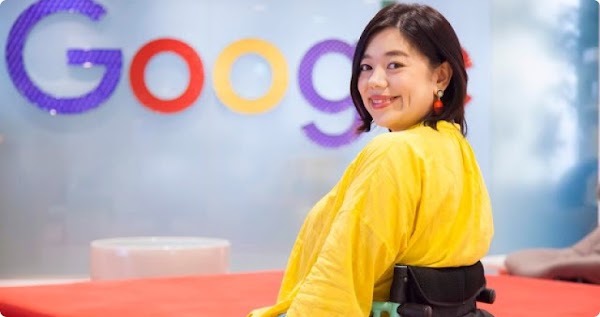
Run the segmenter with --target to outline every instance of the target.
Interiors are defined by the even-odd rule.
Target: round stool
[[[133,278],[217,274],[227,273],[229,269],[230,245],[229,241],[221,239],[197,237],[121,237],[123,238],[100,239],[91,242],[90,274],[92,280],[126,279]]]

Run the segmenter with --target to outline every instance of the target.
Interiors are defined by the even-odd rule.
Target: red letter
[[[139,50],[134,57],[130,69],[130,82],[133,92],[137,98],[142,104],[151,109],[159,112],[170,113],[181,111],[188,107],[195,101],[202,91],[204,79],[203,63],[192,47],[183,42],[173,39],[164,38],[155,40],[148,43]],[[176,98],[167,100],[157,98],[149,91],[144,79],[145,68],[152,57],[163,52],[172,52],[178,55],[186,61],[190,75],[188,85],[183,94]]]

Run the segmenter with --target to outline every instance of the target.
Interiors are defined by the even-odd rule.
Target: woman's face
[[[439,71],[431,67],[428,59],[410,44],[396,28],[387,28],[373,36],[367,46],[361,63],[358,87],[363,103],[377,125],[395,131],[401,131],[421,122],[432,109],[435,95],[438,89],[442,89],[446,87],[439,87]]]

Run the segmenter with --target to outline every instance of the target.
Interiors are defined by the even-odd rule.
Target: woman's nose
[[[375,68],[372,72],[370,78],[369,76],[368,84],[369,88],[374,89],[381,88],[385,88],[387,85],[387,80],[385,72],[379,68]]]

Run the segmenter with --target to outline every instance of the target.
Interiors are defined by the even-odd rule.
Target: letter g
[[[121,50],[89,50],[73,49],[67,50],[68,65],[104,65],[106,70],[98,86],[92,91],[78,97],[68,98],[58,98],[43,92],[32,82],[25,69],[23,53],[27,35],[36,24],[44,18],[50,15],[61,12],[74,13],[79,13],[95,21],[99,20],[106,12],[104,8],[90,0],[40,0],[25,10],[17,19],[11,29],[8,38],[5,52],[9,75],[18,90],[33,103],[40,108],[53,114],[72,114],[81,113],[96,108],[112,94],[120,79],[122,64],[122,55]]]

